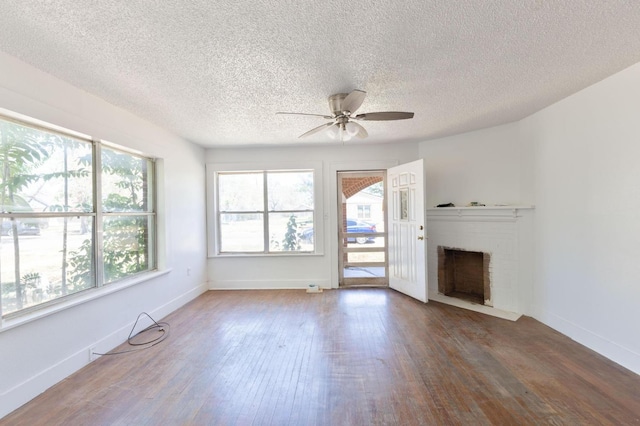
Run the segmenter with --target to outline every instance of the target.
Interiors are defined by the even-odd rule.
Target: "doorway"
[[[369,286],[388,286],[388,263],[386,221],[386,170],[376,171],[339,171],[337,176],[338,188],[338,228],[339,283],[340,287]]]

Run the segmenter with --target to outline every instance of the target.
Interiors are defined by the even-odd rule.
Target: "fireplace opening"
[[[483,305],[491,305],[490,282],[489,269],[490,257],[490,253],[477,252],[451,248],[447,248],[440,246],[438,249],[438,292],[447,296],[454,297]]]

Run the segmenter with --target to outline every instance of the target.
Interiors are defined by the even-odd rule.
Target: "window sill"
[[[111,284],[78,293],[58,302],[42,308],[8,319],[4,319],[0,321],[0,333],[7,330],[11,329],[65,310],[122,290],[158,277],[168,274],[172,269],[165,269],[158,271],[153,271]]]
[[[254,257],[264,258],[285,257],[313,257],[324,256],[324,253],[318,252],[309,252],[289,253],[283,252],[281,253],[220,253],[207,257],[213,259],[218,258],[241,258]]]

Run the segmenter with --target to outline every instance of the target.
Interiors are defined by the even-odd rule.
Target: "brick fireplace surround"
[[[428,261],[429,299],[516,321],[522,314],[530,314],[530,304],[532,299],[533,249],[533,206],[484,206],[482,207],[452,207],[427,209]],[[480,254],[484,270],[476,280],[486,287],[481,300],[474,300],[462,294],[462,298],[444,296],[451,291],[451,283],[446,283],[444,252],[450,249],[456,249],[462,252],[476,252]],[[479,263],[479,259],[471,262]]]

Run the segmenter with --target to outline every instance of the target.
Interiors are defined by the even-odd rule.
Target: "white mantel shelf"
[[[440,211],[463,210],[496,210],[529,209],[533,209],[536,207],[532,205],[497,205],[495,206],[475,206],[453,207],[444,207],[428,208],[427,211]]]
[[[444,220],[457,218],[469,220],[502,220],[515,219],[519,217],[521,211],[533,210],[536,207],[532,205],[502,205],[498,206],[486,206],[450,207],[430,208],[426,209],[427,215],[427,219],[442,219]]]

